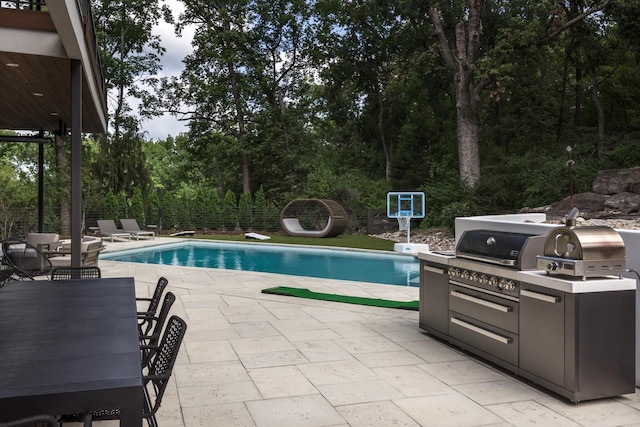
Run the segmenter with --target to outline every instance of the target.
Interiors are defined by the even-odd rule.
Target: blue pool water
[[[274,273],[313,277],[358,281],[407,286],[419,286],[419,261],[413,256],[389,253],[390,254],[351,250],[293,247],[259,244],[239,244],[200,242],[188,242],[133,250],[101,255],[99,259],[154,264],[188,266]]]

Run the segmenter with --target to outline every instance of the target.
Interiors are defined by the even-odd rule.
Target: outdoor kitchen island
[[[420,252],[420,292],[419,327],[430,334],[472,353],[577,403],[581,401],[615,396],[635,392],[635,280],[613,276],[585,278],[550,275],[545,271],[510,268],[458,257],[454,252]],[[524,243],[521,253],[527,253]]]

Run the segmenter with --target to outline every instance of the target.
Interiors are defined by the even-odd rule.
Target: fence
[[[160,234],[169,234],[177,231],[192,230],[199,234],[228,233],[250,231],[272,233],[281,232],[280,221],[281,207],[253,208],[245,212],[238,208],[221,212],[217,212],[201,207],[177,205],[179,206],[161,206],[158,210],[157,215],[150,215],[144,218],[136,218],[142,228],[152,224]],[[0,230],[3,239],[10,237],[24,237],[29,232],[38,230],[37,213],[33,208],[11,208],[0,211]],[[348,218],[348,223],[345,233],[350,234],[360,233],[379,234],[369,230],[379,230],[368,225],[369,217],[366,209],[358,211],[345,206]],[[83,212],[83,232],[90,233],[90,227],[96,227],[98,219],[114,219],[118,225],[120,219],[132,217],[127,213],[113,214],[106,215],[103,209],[86,208]],[[61,229],[59,208],[45,207],[45,218],[44,231],[65,234]]]

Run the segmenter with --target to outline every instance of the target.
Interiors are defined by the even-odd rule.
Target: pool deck
[[[640,393],[574,404],[525,382],[457,349],[434,339],[418,329],[418,312],[371,307],[262,294],[261,289],[276,286],[304,287],[315,291],[400,300],[418,300],[418,289],[405,287],[270,274],[198,268],[149,265],[100,260],[103,277],[134,276],[139,295],[148,296],[160,276],[168,277],[170,289],[178,298],[171,312],[185,318],[190,325],[157,420],[162,427],[256,426],[260,427],[383,426],[497,426],[519,425],[564,426],[640,426]],[[155,239],[118,243],[106,242],[108,252],[178,240],[159,237]],[[117,426],[118,422],[101,422],[99,426]]]

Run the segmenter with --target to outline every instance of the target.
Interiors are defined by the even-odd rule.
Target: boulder
[[[640,167],[627,169],[599,171],[593,183],[593,192],[608,195],[628,192],[632,192],[640,195]]]
[[[604,203],[605,207],[611,209],[618,211],[622,213],[627,214],[640,211],[640,195],[628,192],[624,192],[616,194],[607,197]]]
[[[572,207],[576,207],[580,211],[580,215],[587,219],[592,217],[598,213],[605,210],[605,202],[606,198],[603,194],[592,193],[580,193],[573,196],[573,206],[571,203],[571,198],[568,197],[551,205],[547,212],[547,216],[555,217],[559,217],[561,218],[568,214]]]

